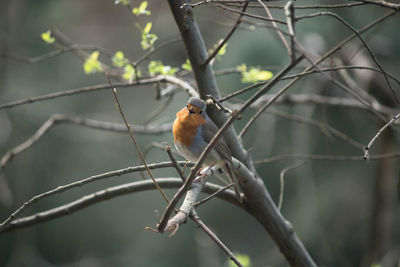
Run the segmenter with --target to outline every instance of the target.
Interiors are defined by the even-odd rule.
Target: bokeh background
[[[359,266],[365,264],[378,246],[381,266],[398,266],[400,247],[400,218],[396,187],[399,175],[399,159],[386,159],[379,161],[320,161],[304,160],[304,164],[286,175],[282,213],[294,226],[297,233],[319,266]],[[165,207],[159,192],[151,191],[115,198],[61,218],[0,236],[0,266],[228,266],[226,256],[191,221],[182,226],[173,238],[143,230],[147,226],[154,227]],[[4,219],[25,201],[38,194],[62,185],[96,174],[141,164],[127,134],[108,132],[63,124],[56,126],[30,149],[14,158],[0,174],[0,220]],[[111,0],[105,1],[85,0],[55,1],[1,0],[1,24],[0,45],[3,53],[25,57],[37,56],[53,51],[39,36],[49,29],[58,28],[75,43],[100,46],[112,51],[123,51],[126,57],[134,60],[145,54],[140,45],[140,34],[130,11]],[[110,90],[92,92],[0,110],[0,156],[27,139],[54,113],[113,122],[122,122]],[[70,52],[36,64],[25,64],[2,56],[0,67],[0,104],[28,97],[107,82],[103,73],[86,75],[83,70],[83,62]],[[285,154],[318,154],[363,156],[363,152],[336,138],[327,138],[319,129],[267,114],[262,115],[243,138],[244,147],[249,150],[254,160]],[[253,266],[287,266],[285,260],[269,236],[253,217],[225,202],[216,199],[198,209],[200,216],[232,250],[249,256]],[[242,63],[276,72],[289,61],[287,53],[273,31],[263,26],[257,27],[243,24],[229,42],[226,55],[214,64],[214,70],[233,68]],[[326,122],[366,145],[383,123],[366,110],[310,105],[273,105],[274,109]],[[352,33],[331,17],[318,17],[296,23],[297,37],[307,50],[317,54],[323,53]],[[396,14],[363,35],[386,70],[396,76],[400,73],[400,36],[398,32],[399,18]],[[132,124],[144,124],[148,115],[165,101],[156,99],[156,89],[150,85],[118,90],[127,117]],[[211,47],[230,30],[237,17],[210,5],[195,7],[194,12],[207,46]],[[24,216],[64,204],[101,189],[146,178],[136,173],[103,180],[50,197],[28,208]],[[180,36],[166,1],[149,1],[150,16],[139,16],[140,22],[153,21],[152,31],[158,35],[157,45]],[[381,75],[367,71],[349,72],[359,86],[372,94],[383,104],[397,108]],[[371,5],[329,10],[336,12],[356,28],[360,28],[386,13],[387,9]],[[291,89],[290,93],[348,96],[319,75],[314,75],[303,79]],[[279,198],[279,177],[281,170],[300,161],[292,159],[287,159],[256,166],[274,200]],[[346,64],[375,66],[356,39],[334,55]],[[175,42],[152,55],[151,59],[179,68],[187,58],[182,42]],[[399,151],[399,130],[389,130],[375,145],[371,154]],[[172,121],[177,110],[184,105],[188,97],[185,92],[177,92],[168,108],[150,123],[159,124]],[[238,73],[217,77],[220,93],[224,95],[244,87]],[[158,135],[136,135],[143,150],[152,142],[173,142],[170,132]],[[168,161],[167,153],[153,148],[147,155],[148,162]],[[157,177],[177,176],[173,168],[154,171]],[[337,1],[296,1],[296,5],[326,4],[341,3]],[[255,111],[250,111],[234,125],[239,131]],[[273,16],[283,19],[283,10],[273,9]],[[298,15],[327,10],[296,10]],[[265,15],[264,9],[249,9],[253,14]],[[245,94],[233,100],[239,102],[251,94]],[[273,1],[274,5],[285,5],[284,1]],[[384,188],[384,194],[377,194],[377,188]],[[395,91],[400,92],[399,86],[392,82]],[[134,0],[131,5],[138,6],[141,2]],[[171,197],[176,190],[166,190]],[[383,226],[375,233],[377,223]],[[191,75],[184,78],[193,83]],[[145,73],[147,61],[142,66]]]

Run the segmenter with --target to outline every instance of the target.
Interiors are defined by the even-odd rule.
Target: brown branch
[[[344,133],[329,125],[329,124],[312,119],[296,115],[283,112],[277,110],[273,110],[269,110],[265,113],[284,118],[295,121],[295,122],[307,124],[314,127],[318,128],[324,133],[328,134],[328,136],[332,134],[333,135],[347,142],[351,145],[355,147],[360,149],[364,149],[365,145],[355,140]]]
[[[248,2],[247,0],[246,2],[242,9],[242,13],[240,14],[233,27],[229,32],[226,37],[222,40],[214,50],[211,55],[209,55],[207,59],[201,64],[203,65],[208,65],[211,61],[218,53],[220,50],[227,42],[231,37],[238,27],[242,20],[243,14],[247,8]]]
[[[23,57],[21,56],[4,53],[3,52],[2,57],[11,59],[20,62],[30,64],[32,64],[47,60],[66,53],[76,50],[81,50],[85,51],[86,50],[90,51],[94,50],[98,50],[107,55],[112,56],[113,54],[108,50],[104,48],[98,46],[90,45],[81,45],[73,44],[73,45],[56,50],[50,52],[39,56],[31,57]]]
[[[205,225],[197,214],[193,208],[192,211],[190,215],[190,218],[204,231],[205,231],[208,236],[221,248],[236,265],[240,267],[244,267],[236,257],[222,241]]]
[[[268,158],[254,161],[254,164],[264,164],[282,160],[293,159],[304,159],[317,160],[340,161],[364,161],[364,156],[358,156],[336,155],[332,155],[310,154],[288,154],[286,155],[281,155],[275,156]],[[369,159],[370,160],[393,159],[400,158],[400,152],[394,152],[392,153],[382,154],[370,156]]]
[[[217,7],[231,12],[233,13],[242,14],[245,16],[261,20],[271,22],[275,22],[281,24],[286,25],[286,22],[281,20],[266,18],[267,17],[257,15],[244,12],[239,11],[228,7],[223,5],[217,4],[216,5]]]
[[[369,24],[358,31],[358,34],[355,33],[342,41],[337,45],[331,49],[322,56],[303,71],[303,73],[310,71],[313,67],[317,65],[323,61],[339,49],[348,42],[363,32],[387,18],[395,13],[395,11],[391,11],[386,14],[380,18]],[[286,91],[300,79],[300,77],[297,77],[284,87],[278,92],[261,108],[259,110],[247,123],[242,130],[238,136],[242,136],[259,115]],[[345,86],[333,79],[334,82],[342,87],[348,89]],[[359,100],[367,106],[370,105],[361,99]],[[380,117],[380,115],[376,114],[374,110],[370,108],[370,110]],[[356,97],[359,95],[352,94]],[[348,92],[352,92],[351,90]]]
[[[283,201],[284,187],[284,177],[286,173],[287,172],[296,168],[304,164],[304,162],[301,162],[285,168],[280,172],[280,192],[278,204],[278,209],[280,212],[282,205]]]
[[[58,114],[54,114],[29,138],[24,142],[17,146],[7,151],[0,159],[0,173],[7,163],[17,155],[29,148],[33,145],[53,127],[61,123],[70,123],[82,126],[101,130],[118,132],[122,132],[126,133],[126,126],[122,124],[93,120],[83,118],[75,117],[71,117],[64,115]],[[168,132],[172,129],[172,124],[170,123],[159,125],[149,125],[145,126],[139,125],[132,125],[135,133],[150,134],[158,134]]]
[[[353,69],[370,70],[376,72],[383,73],[380,69],[373,68],[373,67],[353,65],[354,66],[338,66],[330,67],[326,68],[314,69],[291,75],[287,75],[280,80],[289,80],[317,73],[324,72],[336,71],[346,69]],[[221,102],[225,101],[236,96],[244,93],[252,89],[257,87],[268,83],[270,81],[266,81],[262,82],[258,82],[242,89],[236,91],[225,96],[220,98],[218,101]],[[222,75],[234,73],[241,73],[236,68],[234,69],[230,69],[226,71],[224,70],[215,72],[215,75]],[[400,80],[390,73],[386,73],[388,77],[399,85],[400,85]]]
[[[202,205],[213,198],[214,197],[221,192],[226,190],[230,187],[235,186],[233,185],[235,184],[231,183],[227,185],[219,189],[219,190],[212,194],[202,200],[195,203],[194,206],[194,207],[198,207],[198,206]]]
[[[364,158],[365,160],[370,159],[369,151],[371,147],[386,128],[393,124],[398,118],[399,120],[400,114],[400,113],[396,115],[393,118],[383,126],[371,140],[365,148],[364,151]]]
[[[311,104],[329,106],[338,106],[351,108],[355,108],[365,110],[369,110],[366,106],[354,99],[342,97],[335,97],[319,95],[313,94],[314,95],[300,94],[286,94],[280,98],[275,101],[274,104],[286,105],[301,104]],[[398,110],[382,105],[373,106],[375,110],[387,116],[392,116],[398,112]],[[269,101],[274,95],[265,95],[252,105],[252,107],[259,107]]]
[[[138,172],[146,170],[146,167],[144,165],[140,166],[130,167],[118,170],[108,172],[91,176],[66,185],[58,186],[58,187],[48,191],[35,196],[23,203],[23,205],[16,210],[4,221],[0,225],[0,232],[28,207],[42,199],[49,197],[56,194],[61,193],[74,188],[83,186],[83,185],[94,182],[100,180],[112,177],[119,176],[134,172]],[[170,167],[175,167],[175,164],[171,162],[159,162],[161,163],[148,164],[148,169],[154,169]],[[184,166],[187,164],[186,161],[175,162],[177,165]],[[192,166],[194,164],[188,163]]]
[[[119,111],[128,131],[135,148],[142,161],[142,162],[146,168],[146,170],[148,173],[154,184],[163,197],[167,203],[169,202],[168,198],[162,190],[155,179],[155,178],[149,168],[144,158],[140,148],[137,143],[132,130],[127,121],[123,112],[122,107],[119,101],[116,88],[113,87],[110,80],[108,74],[107,76],[107,80],[112,91]]]
[[[400,102],[394,90],[391,85],[386,72],[376,57],[372,50],[368,45],[358,30],[357,30],[345,20],[338,15],[334,13],[330,12],[318,12],[320,13],[316,13],[303,16],[299,17],[296,17],[296,20],[300,20],[304,18],[312,18],[318,16],[329,16],[333,17],[342,23],[356,35],[366,49],[369,54],[374,62],[377,66],[382,72],[384,74],[385,80],[391,91],[397,103],[400,103]]]
[[[21,105],[31,103],[52,99],[60,97],[67,96],[101,90],[109,89],[109,84],[99,84],[101,85],[87,86],[69,90],[52,93],[48,94],[15,101],[3,104],[0,104],[0,110],[10,108]],[[117,83],[113,84],[117,87],[123,87],[137,86],[165,82],[177,85],[186,91],[189,95],[193,96],[197,96],[198,94],[195,89],[186,82],[178,78],[172,76],[166,75],[158,75],[158,76],[147,78],[141,78],[139,82],[137,81]]]
[[[108,200],[120,196],[143,191],[153,190],[155,189],[154,184],[151,180],[144,180],[142,181],[138,181],[104,189],[82,197],[72,202],[46,211],[37,213],[29,216],[14,220],[5,228],[0,230],[0,232],[7,232],[27,227],[68,215],[97,203]],[[182,182],[180,178],[157,178],[158,184],[164,188],[177,188],[181,186]],[[244,205],[237,202],[234,192],[229,190],[227,190],[218,195],[218,198],[222,199],[231,203],[248,211],[248,208]],[[204,186],[203,192],[204,192],[210,195],[222,187],[209,183]]]
[[[287,42],[282,33],[278,27],[275,21],[271,21],[271,23],[273,27],[276,31],[278,35],[279,38],[287,50],[290,55],[290,48]],[[271,13],[268,8],[262,1],[263,0],[257,0],[259,4],[263,7],[267,15],[267,18],[273,20],[272,14]],[[288,24],[289,31],[289,35],[291,35],[290,28]],[[295,57],[295,55],[293,58],[294,61]]]
[[[365,3],[377,5],[383,7],[389,8],[398,11],[400,11],[400,4],[398,4],[387,2],[383,0],[375,1],[377,0],[360,0],[360,1]]]

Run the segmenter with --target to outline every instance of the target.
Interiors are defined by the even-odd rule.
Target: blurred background
[[[290,221],[317,264],[321,266],[367,266],[374,257],[383,266],[399,266],[400,242],[400,220],[397,187],[399,176],[399,159],[339,161],[287,158],[256,166],[274,201],[278,201],[280,189],[279,177],[282,169],[304,161],[301,166],[286,173],[282,214]],[[115,198],[58,219],[20,230],[0,234],[0,266],[227,266],[228,259],[191,220],[181,227],[173,238],[143,230],[145,226],[155,227],[166,205],[158,192],[149,191]],[[68,124],[61,124],[56,126],[33,146],[7,164],[0,174],[0,218],[1,222],[31,197],[65,184],[97,174],[141,164],[127,134],[90,129]],[[112,52],[123,51],[127,59],[136,60],[145,53],[140,46],[141,35],[130,10],[109,0],[105,1],[86,0],[54,1],[2,0],[0,4],[0,48],[2,53],[27,58],[46,54],[54,50],[41,39],[41,33],[57,28],[75,44],[101,46]],[[0,104],[35,96],[81,87],[106,83],[104,73],[84,74],[82,60],[70,52],[59,56],[30,65],[5,57],[0,58]],[[27,139],[52,115],[56,113],[118,123],[122,122],[110,90],[104,90],[34,103],[0,110],[0,156]],[[329,138],[316,127],[264,113],[243,137],[243,144],[255,161],[279,155],[312,154],[362,156],[363,151],[336,137]],[[253,266],[288,266],[285,260],[267,233],[254,218],[228,203],[216,199],[198,209],[199,215],[233,252],[249,255]],[[243,23],[228,43],[226,54],[214,63],[214,70],[234,68],[243,63],[276,73],[289,62],[287,52],[273,30],[263,26]],[[365,145],[384,124],[372,114],[363,109],[317,105],[276,105],[272,109],[325,122]],[[296,23],[297,38],[309,52],[319,56],[353,33],[332,17],[317,17]],[[399,17],[395,14],[363,35],[387,72],[400,77],[400,37],[398,33]],[[152,85],[119,89],[119,96],[129,123],[145,125],[148,114],[168,100],[156,98],[156,88]],[[144,179],[142,175],[134,173],[95,182],[45,199],[28,208],[22,215],[29,215],[68,203],[83,196],[111,186]],[[203,5],[193,9],[206,44],[210,48],[231,29],[237,16],[211,5]],[[158,35],[157,45],[180,36],[166,1],[149,1],[150,16],[138,16],[140,23],[152,22],[152,32]],[[326,9],[296,9],[296,15],[325,11],[336,12],[358,30],[390,10],[371,5],[362,5],[350,8]],[[373,95],[381,104],[399,110],[380,73],[359,70],[348,72],[359,87]],[[303,78],[288,93],[350,97],[321,75],[315,74]],[[356,38],[334,55],[342,64],[376,66]],[[150,60],[160,60],[166,65],[179,68],[188,57],[182,42],[174,42],[153,54]],[[370,155],[399,151],[399,133],[398,129],[386,131],[374,145]],[[188,95],[180,90],[174,96],[170,105],[150,123],[158,124],[174,121],[175,114],[187,101]],[[249,85],[241,83],[240,73],[218,76],[217,81],[222,96]],[[171,132],[157,135],[135,135],[144,150],[153,142],[173,142]],[[146,157],[149,163],[168,161],[168,154],[158,149],[150,149]],[[239,132],[256,110],[251,110],[233,125]],[[177,177],[173,168],[153,171],[157,177]],[[296,1],[294,5],[335,4],[343,1]],[[274,17],[284,19],[283,9],[271,9]],[[232,100],[232,104],[247,99],[252,93],[246,93]],[[264,8],[253,8],[247,12],[265,16]],[[286,1],[273,1],[272,5],[283,6]],[[192,75],[183,77],[195,86]],[[392,83],[393,87],[400,97],[399,85]],[[131,0],[132,6],[138,7],[141,1]],[[274,90],[281,88],[287,82],[280,82]],[[260,25],[265,22],[245,18]],[[147,59],[141,67],[145,75]],[[109,60],[106,55],[100,53],[100,59]],[[335,78],[342,79],[337,73],[330,73]],[[176,190],[166,190],[171,197]]]

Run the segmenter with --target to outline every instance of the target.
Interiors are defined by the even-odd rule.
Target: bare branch
[[[33,145],[45,134],[49,131],[52,127],[61,123],[70,123],[79,125],[95,129],[118,132],[122,132],[126,133],[126,126],[122,124],[93,120],[83,118],[75,117],[71,117],[64,115],[58,114],[54,114],[37,130],[35,134],[19,145],[7,151],[5,155],[0,158],[0,172],[10,160],[27,149]],[[172,123],[167,123],[160,125],[148,125],[144,126],[140,125],[131,125],[133,128],[135,133],[158,134],[168,132],[172,129]]]
[[[31,103],[52,99],[60,97],[67,96],[95,91],[104,90],[109,88],[109,84],[99,84],[101,85],[87,86],[78,88],[64,91],[57,92],[39,96],[29,98],[15,101],[3,104],[0,105],[0,110],[3,109],[10,108],[21,105]],[[152,84],[162,82],[166,82],[177,85],[186,91],[189,95],[193,96],[197,96],[198,94],[195,89],[186,82],[178,78],[172,76],[166,75],[159,75],[154,77],[148,78],[143,78],[138,81],[115,83],[115,86],[120,88],[134,86]]]
[[[218,53],[220,50],[227,42],[231,37],[238,27],[242,20],[243,14],[247,8],[248,2],[247,0],[242,9],[242,13],[239,16],[236,22],[233,27],[229,32],[226,37],[222,40],[214,50],[211,55],[209,55],[202,65],[208,65],[211,61]]]
[[[271,21],[271,23],[273,27],[276,31],[278,35],[279,38],[287,50],[290,56],[290,51],[291,51],[289,46],[287,42],[277,25],[275,21]],[[272,14],[271,13],[268,8],[262,1],[263,0],[257,0],[259,4],[263,7],[267,15],[267,18],[273,20]],[[291,35],[290,28],[288,24],[289,31],[289,35]],[[294,61],[295,57],[295,55],[293,58]]]
[[[365,3],[377,5],[379,6],[389,8],[398,11],[400,10],[400,4],[398,4],[387,2],[383,0],[375,1],[377,0],[360,0],[360,1]]]
[[[46,211],[37,213],[29,216],[14,220],[5,228],[0,230],[0,232],[4,232],[11,231],[38,224],[47,221],[71,214],[79,210],[83,209],[100,202],[112,199],[116,197],[133,193],[144,191],[153,190],[155,189],[154,184],[151,180],[143,180],[104,189],[89,195],[84,196],[72,202]],[[180,178],[157,178],[157,183],[165,189],[170,188],[177,188],[181,186],[182,182]],[[218,195],[218,198],[222,199],[248,211],[247,207],[237,202],[234,192],[230,190],[227,190]],[[204,186],[203,193],[211,194],[221,188],[220,186],[210,183]]]
[[[383,126],[371,140],[365,148],[364,151],[364,158],[365,160],[370,159],[369,151],[371,147],[380,135],[381,135],[384,130],[392,124],[400,117],[400,113],[396,115],[393,118]]]
[[[223,187],[214,193],[212,194],[200,201],[195,203],[194,206],[195,207],[197,207],[205,203],[214,197],[221,192],[224,191],[230,187],[231,187],[235,184],[231,183]]]
[[[154,184],[161,194],[167,203],[169,202],[168,198],[156,181],[155,178],[149,168],[144,158],[140,148],[136,141],[135,136],[134,138],[133,132],[127,121],[123,112],[122,107],[119,101],[116,88],[113,88],[113,87],[110,80],[108,75],[107,74],[107,79],[111,90],[112,90],[118,109],[125,124],[135,148],[142,161],[142,162],[146,168],[146,170],[148,173]]]
[[[286,155],[281,155],[275,156],[268,158],[254,161],[254,164],[264,164],[282,160],[293,159],[304,159],[316,160],[339,161],[363,161],[365,160],[363,156],[359,156],[337,155],[332,155],[310,154],[288,154]],[[392,159],[400,158],[400,152],[396,152],[392,153],[384,154],[370,156],[369,159],[370,160]]]
[[[290,35],[290,42],[291,40],[290,50],[288,47],[288,53],[292,61],[294,61],[296,56],[295,53],[296,50],[294,38],[295,36],[295,24],[294,5],[292,1],[288,1],[284,8],[285,12],[288,29],[288,31]]]
[[[222,241],[205,225],[197,214],[193,208],[192,211],[190,215],[190,218],[204,231],[205,231],[208,236],[220,247],[237,266],[242,267],[244,267],[236,257]]]
[[[280,172],[280,192],[278,205],[278,209],[280,212],[282,205],[283,201],[284,187],[284,177],[286,173],[287,172],[296,168],[304,164],[304,162],[299,162],[301,163],[297,163],[291,166],[287,167]]]
[[[338,15],[334,13],[330,12],[318,12],[320,13],[316,13],[303,16],[299,17],[296,17],[296,20],[300,20],[306,18],[312,18],[316,16],[330,16],[335,18],[338,20],[354,33],[359,39],[370,55],[372,59],[380,70],[381,70],[384,75],[386,82],[388,85],[397,103],[400,103],[400,102],[394,90],[391,85],[387,75],[382,66],[377,59],[371,48],[368,45],[364,39],[361,35],[360,32],[353,27],[346,21]]]
[[[244,12],[239,11],[235,9],[230,8],[224,5],[216,4],[217,7],[231,12],[233,13],[242,14],[245,16],[261,20],[271,22],[275,22],[281,24],[286,25],[286,22],[284,21],[279,20],[275,19],[265,18],[267,17],[257,15]]]
[[[283,112],[277,110],[273,110],[269,109],[271,110],[266,111],[266,113],[277,116],[292,120],[296,122],[301,123],[307,124],[318,128],[324,133],[329,135],[333,135],[347,142],[351,145],[355,147],[360,149],[364,149],[365,145],[357,141],[340,131],[326,123],[318,121],[313,119],[307,118],[293,114],[291,114]]]
[[[314,95],[302,94],[287,94],[276,100],[275,104],[287,105],[300,104],[312,104],[332,106],[338,106],[351,108],[355,108],[365,110],[369,110],[366,106],[354,99],[342,97],[335,97],[325,96],[313,94]],[[392,116],[398,112],[398,110],[382,105],[374,106],[375,110],[387,116]],[[253,104],[252,107],[259,107],[270,101],[273,95],[265,95]]]
[[[118,170],[91,176],[66,185],[59,186],[51,190],[40,194],[33,197],[27,201],[20,207],[9,216],[4,222],[0,224],[0,232],[28,207],[37,202],[52,195],[64,192],[73,188],[80,187],[86,184],[94,182],[103,179],[122,175],[134,172],[138,172],[146,170],[146,167],[143,165],[141,166],[130,167]],[[161,163],[148,164],[148,169],[154,169],[170,167],[175,167],[174,163],[170,162],[159,162]],[[177,165],[184,166],[187,164],[184,160],[176,163]],[[188,164],[192,166],[194,164],[190,163]]]

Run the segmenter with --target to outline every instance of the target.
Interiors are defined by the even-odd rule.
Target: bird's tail
[[[227,161],[224,165],[223,170],[226,174],[227,175],[229,180],[233,185],[236,197],[239,202],[242,203],[242,197],[238,187],[237,180],[238,179],[234,179],[234,172],[231,166]]]

